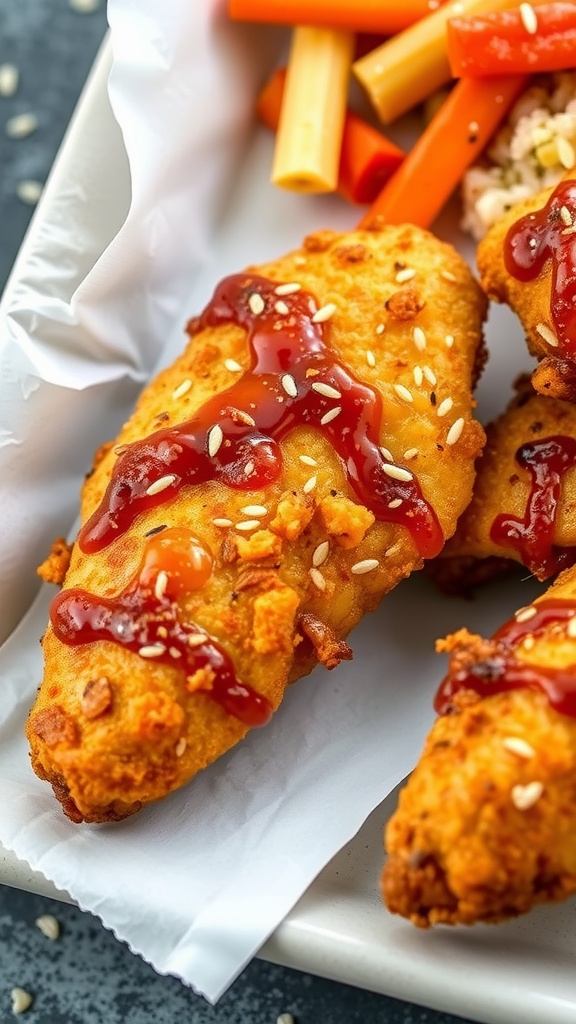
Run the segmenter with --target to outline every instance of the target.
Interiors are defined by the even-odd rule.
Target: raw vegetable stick
[[[366,91],[383,123],[389,123],[419,103],[450,79],[451,75],[446,49],[446,25],[449,18],[455,15],[478,14],[499,11],[515,6],[515,0],[458,0],[444,5],[361,59],[354,62],[352,70]],[[534,0],[534,7],[543,0]]]
[[[468,76],[482,76],[507,73],[540,73],[573,68],[576,56],[576,2],[572,0],[544,4],[536,10],[529,4],[521,4],[519,8],[483,15],[453,18],[447,22],[447,37],[448,57],[452,73],[455,77]]]
[[[487,79],[461,79],[455,86],[405,159],[361,221],[362,227],[367,227],[379,221],[396,224],[408,222],[424,227],[431,224],[460,180],[466,168],[483,150],[497,126],[525,87],[527,80],[526,76],[495,76]]]
[[[337,191],[350,202],[360,204],[373,202],[384,184],[404,159],[404,152],[381,133],[351,111],[347,111],[345,116],[338,177]],[[274,131],[278,128],[286,74],[285,69],[281,68],[275,71],[262,90],[257,100],[257,113],[261,121]]]
[[[271,179],[277,186],[300,192],[328,192],[336,189],[349,79],[355,36],[349,32],[298,26],[293,31],[284,95],[278,128]]]
[[[229,0],[228,9],[232,19],[291,25],[311,25],[362,32],[374,32],[392,36],[427,15],[435,4],[428,0],[362,0],[352,3],[347,0]],[[441,4],[447,0],[438,0]]]

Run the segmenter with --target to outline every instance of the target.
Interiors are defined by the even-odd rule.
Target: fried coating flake
[[[451,676],[475,680],[473,689],[459,686],[445,701],[444,711],[431,729],[418,765],[400,795],[399,806],[386,827],[385,842],[388,856],[382,875],[382,893],[388,908],[420,926],[498,921],[527,912],[539,902],[563,900],[576,890],[576,701],[576,568],[566,570],[540,599],[515,614],[516,638],[508,644],[499,633],[491,641],[461,630],[439,646],[452,653]],[[531,682],[505,689],[501,667],[512,657],[516,674]]]
[[[251,366],[251,334],[238,322],[190,321],[191,339],[184,353],[148,387],[115,442],[101,450],[82,491],[82,530],[43,641],[46,673],[27,726],[34,770],[51,784],[67,815],[76,821],[113,821],[174,790],[244,737],[251,725],[227,706],[213,662],[226,663],[240,688],[260,716],[279,707],[286,686],[321,662],[331,669],[351,653],[343,638],[389,589],[424,562],[415,536],[402,521],[402,505],[416,483],[438,526],[440,543],[451,534],[471,495],[475,460],[485,439],[473,416],[472,381],[481,348],[486,300],[461,256],[426,232],[409,226],[346,235],[325,231],[309,236],[300,250],[244,274],[246,315],[255,328],[263,314],[285,324],[293,315],[305,316],[316,348],[299,385],[286,367],[278,378],[268,372],[279,415],[298,399],[298,386],[317,401],[320,415],[309,422],[297,422],[276,441],[257,425],[259,405],[239,401],[240,389],[260,386]],[[377,516],[355,489],[345,461],[334,448],[347,443],[343,412],[347,398],[322,380],[320,342],[342,368],[375,394],[376,419],[363,427],[384,469],[381,479],[399,497]],[[176,483],[182,424],[197,423],[207,407],[216,410],[199,457],[223,466],[243,432],[260,429],[266,445],[265,471],[276,460],[266,482],[251,486],[255,462],[234,463],[235,486],[216,476],[199,483]],[[153,465],[155,432],[171,430],[162,473],[144,477],[143,505],[121,529],[109,513],[110,490],[142,441],[147,447],[137,469]],[[411,319],[395,318],[386,305],[402,288],[409,267]],[[91,630],[103,622],[121,623],[119,632],[76,643],[79,618]],[[107,523],[111,536],[88,551],[82,539],[94,521]],[[434,402],[451,399],[450,415],[440,419]],[[257,282],[264,280],[268,290],[263,298]]]

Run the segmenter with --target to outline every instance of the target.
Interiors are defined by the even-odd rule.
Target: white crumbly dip
[[[555,185],[565,173],[576,165],[576,72],[563,72],[552,75],[539,76],[518,100],[511,110],[506,121],[496,134],[486,151],[483,163],[472,166],[465,174],[462,184],[463,214],[462,227],[479,241],[486,232],[513,204],[534,194],[543,188]]]

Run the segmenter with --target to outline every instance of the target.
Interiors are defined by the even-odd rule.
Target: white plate
[[[525,918],[501,926],[421,932],[384,911],[378,896],[378,880],[382,863],[382,828],[395,803],[394,793],[371,816],[353,842],[333,859],[260,952],[263,958],[379,992],[492,1024],[573,1024],[576,1019],[576,924],[574,903],[540,909]],[[77,181],[79,191],[101,205],[102,250],[121,225],[128,205],[125,149],[108,104],[106,84],[111,56],[106,46],[96,65],[13,274],[12,288],[22,274],[40,236],[45,209],[58,198],[63,182]],[[517,581],[499,585],[498,593],[487,591],[478,605],[465,606],[470,628],[489,629],[497,624],[501,606],[514,607]],[[0,853],[0,882],[62,899],[66,898],[40,875],[32,872],[9,852]],[[396,605],[395,616],[418,615],[418,599],[426,600],[426,582],[419,581]],[[498,410],[493,384],[499,373],[497,358],[481,387],[481,407],[487,416]],[[274,227],[257,240],[264,257],[272,250]],[[510,319],[499,311],[497,330],[508,341]],[[338,207],[326,205],[326,221],[338,228]],[[246,248],[243,264],[260,256],[250,249],[250,239],[236,240]],[[236,254],[232,245],[227,252],[231,267],[219,267],[222,274],[235,267]],[[517,329],[510,334],[519,359],[523,358]],[[295,242],[301,232],[301,219],[297,217],[294,226]],[[450,214],[442,225],[448,232]],[[342,226],[350,215],[344,212]]]

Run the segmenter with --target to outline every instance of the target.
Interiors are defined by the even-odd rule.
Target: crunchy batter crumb
[[[103,714],[111,708],[112,702],[112,689],[108,679],[105,675],[89,681],[84,688],[81,698],[81,705],[84,715],[91,720],[96,718]]]
[[[64,579],[69,567],[73,545],[68,543],[65,538],[61,538],[56,539],[53,543],[49,554],[37,569],[37,574],[46,582],[58,585],[62,585]]]
[[[300,600],[296,592],[289,586],[281,585],[255,598],[254,603],[254,611],[252,645],[254,650],[262,654],[291,650],[294,631],[294,621]]]
[[[312,519],[315,509],[315,500],[309,495],[300,492],[296,493],[288,492],[279,499],[274,519],[270,523],[270,529],[280,536],[290,541],[297,539]]]
[[[282,551],[282,539],[269,530],[265,529],[263,530],[258,530],[249,537],[238,537],[236,540],[237,551],[240,559],[247,561],[256,561],[267,558],[278,558]]]
[[[361,542],[367,531],[375,521],[375,516],[366,507],[355,503],[346,497],[337,495],[324,498],[320,504],[320,516],[328,534],[333,537],[340,546],[346,549],[356,548]]]
[[[418,293],[413,287],[401,289],[394,293],[385,303],[386,308],[391,317],[399,321],[409,321],[415,318],[425,305],[424,301],[421,300]]]

